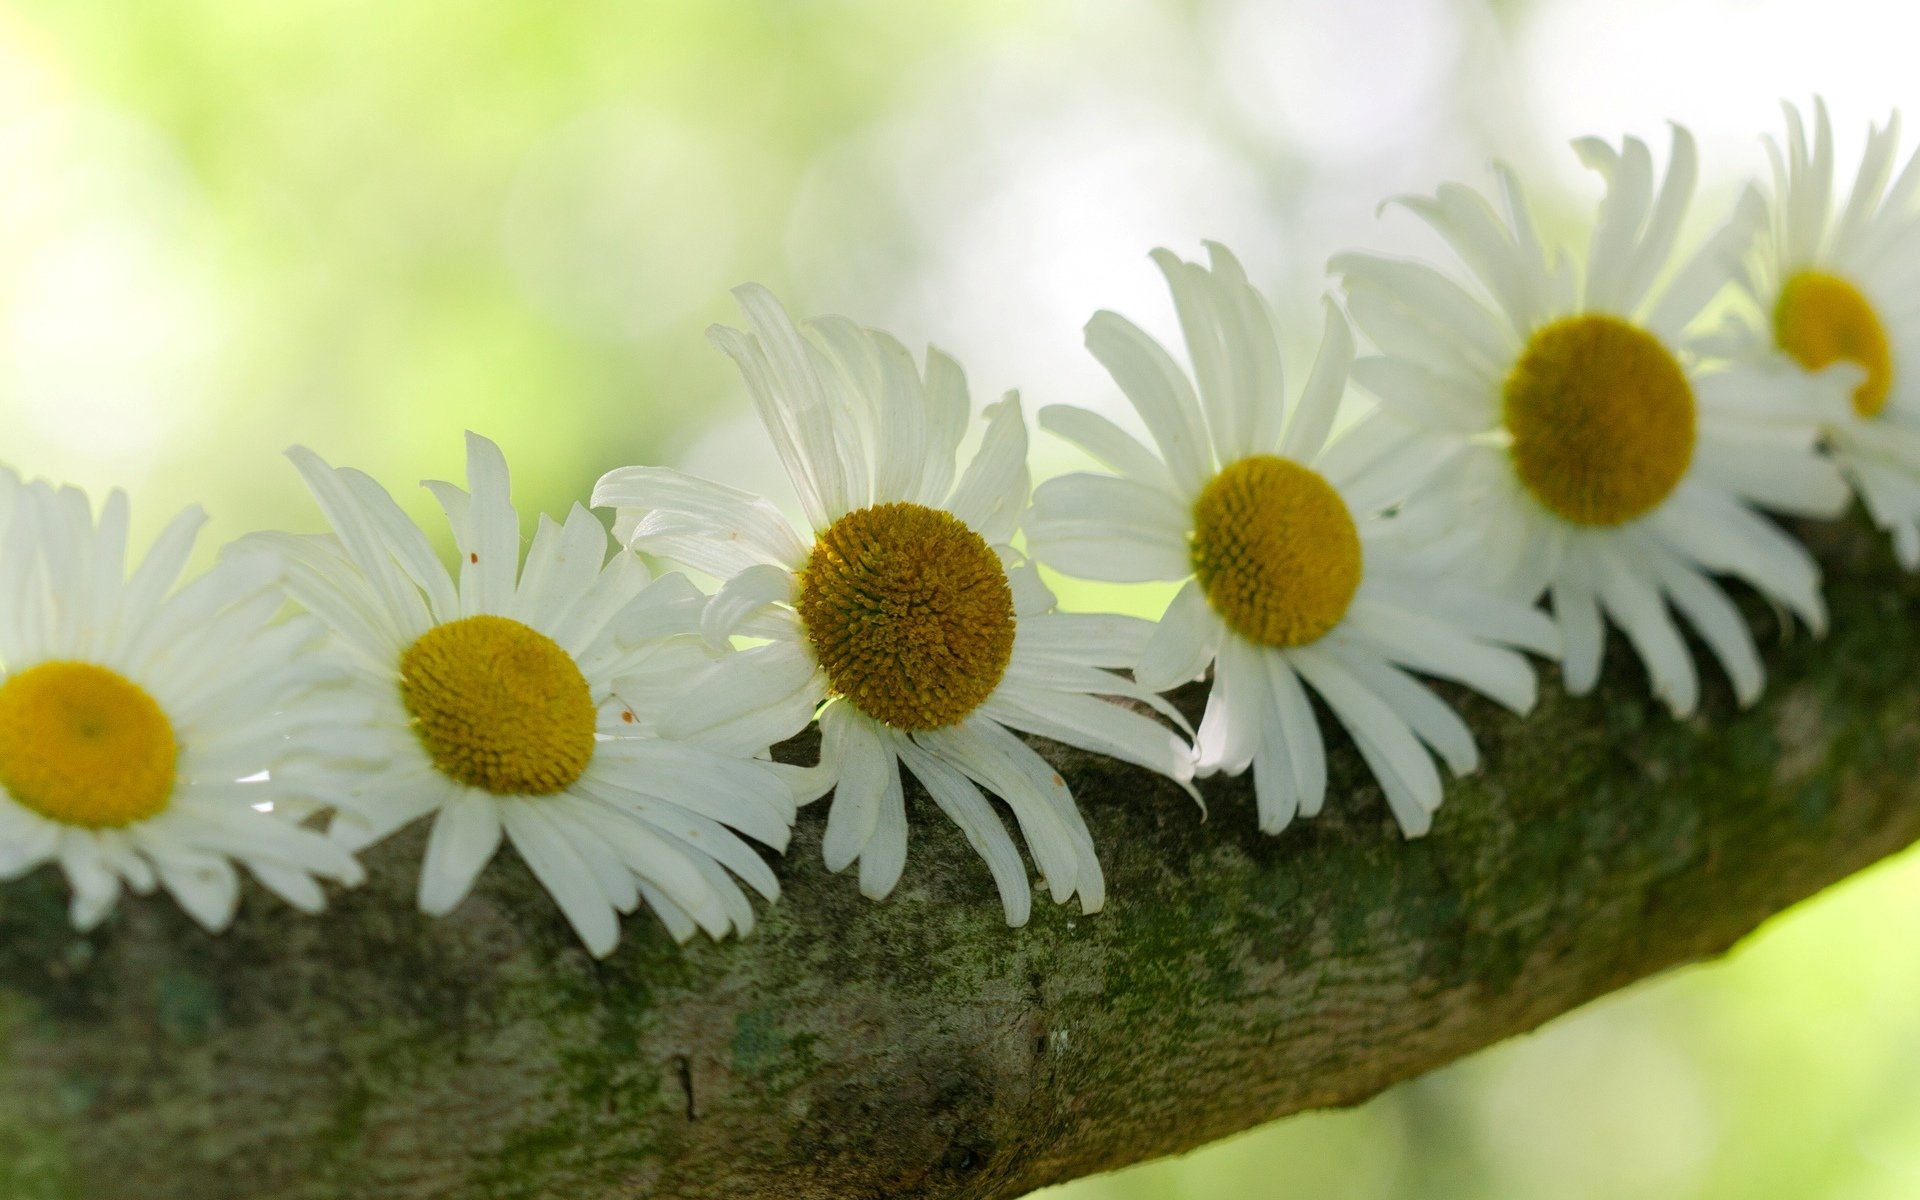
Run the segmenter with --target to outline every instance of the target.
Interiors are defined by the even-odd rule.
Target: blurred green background
[[[1563,148],[1571,135],[1635,132],[1664,146],[1667,116],[1692,125],[1709,160],[1702,222],[1760,160],[1755,134],[1777,123],[1776,100],[1824,92],[1841,118],[1843,155],[1910,86],[1918,13],[1872,0],[1351,0],[1310,4],[1244,0],[569,0],[568,4],[51,0],[0,5],[0,457],[31,473],[132,490],[145,529],[184,503],[206,503],[220,538],[263,526],[319,527],[280,450],[294,441],[373,472],[426,517],[414,479],[459,476],[462,427],[504,443],[525,511],[563,512],[609,466],[663,461],[784,496],[773,461],[704,325],[731,317],[728,286],[756,278],[808,311],[841,311],[960,355],[981,404],[1017,384],[1031,405],[1067,401],[1120,411],[1078,339],[1095,307],[1121,308],[1162,333],[1173,325],[1145,251],[1225,239],[1270,288],[1301,349],[1316,338],[1324,260],[1342,246],[1428,247],[1403,213],[1374,214],[1380,197],[1481,174],[1495,154],[1540,179],[1548,222],[1569,222],[1597,193]],[[1908,1197],[1920,1194],[1920,957],[1912,949],[1920,875],[1909,855],[1781,919],[1726,963],[1650,984],[1345,1113],[1300,1117],[1192,1155],[1045,1193],[1056,1200],[1182,1197]],[[1151,606],[1158,593],[1066,591],[1069,604]],[[1042,473],[1070,461],[1041,439]]]

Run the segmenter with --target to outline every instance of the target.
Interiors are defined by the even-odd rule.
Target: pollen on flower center
[[[1190,560],[1211,604],[1233,630],[1254,642],[1277,647],[1299,646],[1318,640],[1342,620],[1362,580],[1363,557],[1356,526],[1340,494],[1317,472],[1282,457],[1260,455],[1233,462],[1211,480],[1195,503]]]
[[[50,661],[25,670],[0,682],[0,783],[16,802],[56,822],[95,829],[125,826],[156,815],[166,808],[174,788],[179,750],[171,720],[147,691],[109,668],[81,661]]]
[[[417,639],[401,656],[401,695],[414,729],[439,771],[470,786],[505,795],[549,795],[566,789],[583,774],[595,749],[596,709],[588,685],[571,656],[552,639],[513,619],[492,615],[477,615],[438,625]]]
[[[878,720],[902,730],[931,730],[955,724],[992,695],[1010,661],[1016,629],[1012,589],[999,559],[980,535],[949,513],[913,503],[886,503],[848,513],[821,534],[803,572],[798,608],[816,656],[835,691]]]
[[[1697,430],[1693,390],[1677,360],[1653,334],[1613,316],[1589,314],[1559,320],[1534,332],[1504,384],[1504,423],[1511,436],[1511,456],[1517,476],[1541,504],[1573,524],[1614,526],[1644,515],[1663,501],[1682,480],[1691,462]]]
[[[1867,376],[1854,390],[1851,404],[1862,418],[1876,417],[1886,405],[1894,376],[1889,342],[1874,307],[1856,287],[1839,277],[1807,270],[1791,277],[1782,288],[1773,316],[1776,345],[1809,370],[1819,370],[1841,359],[1865,368]]]

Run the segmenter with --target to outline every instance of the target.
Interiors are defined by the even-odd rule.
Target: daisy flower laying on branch
[[[1210,244],[1211,268],[1182,261],[1163,249],[1153,256],[1170,284],[1198,387],[1149,335],[1120,315],[1101,311],[1087,325],[1087,343],[1139,414],[1154,442],[1152,450],[1092,411],[1056,406],[1042,410],[1041,424],[1105,464],[1114,475],[1072,474],[1040,485],[1027,531],[1037,559],[1069,575],[1117,582],[1184,581],[1136,666],[1141,685],[1165,690],[1213,670],[1213,685],[1196,744],[1200,771],[1236,774],[1253,766],[1260,827],[1271,834],[1321,809],[1326,786],[1324,739],[1307,692],[1316,692],[1353,739],[1408,837],[1426,833],[1443,794],[1434,753],[1457,773],[1475,770],[1478,755],[1468,726],[1409,671],[1459,681],[1524,714],[1535,701],[1534,671],[1513,646],[1551,653],[1558,641],[1543,613],[1437,579],[1415,562],[1382,512],[1401,498],[1431,446],[1399,446],[1377,421],[1331,437],[1353,350],[1347,326],[1330,307],[1320,355],[1302,388],[1287,396],[1278,334],[1269,309],[1226,248]]]
[[[1123,617],[1061,614],[1031,565],[1008,545],[1028,509],[1027,435],[1015,396],[991,407],[981,448],[962,473],[955,466],[971,409],[962,372],[948,356],[929,350],[923,371],[897,340],[838,318],[818,318],[804,334],[764,288],[737,289],[750,329],[716,328],[711,336],[737,363],[800,500],[808,527],[798,532],[766,500],[662,468],[633,466],[608,473],[595,488],[594,503],[617,509],[617,529],[633,548],[673,558],[724,580],[705,617],[716,647],[738,633],[765,643],[721,659],[698,678],[661,726],[670,736],[739,749],[799,733],[818,712],[823,738],[818,787],[834,789],[823,847],[826,866],[837,872],[858,860],[861,891],[876,900],[890,894],[903,873],[909,839],[902,764],[987,861],[1011,926],[1025,924],[1031,903],[1026,867],[983,788],[1010,808],[1056,903],[1078,895],[1083,912],[1103,907],[1105,881],[1088,829],[1064,780],[1011,730],[1033,733],[1139,765],[1184,784],[1192,776],[1187,744],[1165,725],[1100,697],[1129,697],[1179,718],[1151,693],[1105,668],[1132,665],[1152,628]]]
[[[343,692],[339,666],[322,652],[325,632],[309,619],[276,620],[285,600],[273,571],[230,557],[184,586],[176,587],[205,517],[191,508],[168,524],[130,575],[126,563],[129,505],[123,492],[110,493],[96,520],[82,492],[19,481],[0,468],[0,879],[12,879],[44,863],[57,863],[73,889],[70,920],[81,930],[93,928],[111,911],[123,886],[143,894],[163,886],[199,924],[217,933],[232,920],[239,898],[238,864],[281,899],[309,912],[323,908],[322,881],[356,885],[363,874],[349,850],[288,818],[334,802],[357,708]]]
[[[1354,319],[1381,351],[1354,364],[1354,377],[1397,417],[1454,449],[1455,457],[1415,499],[1438,528],[1470,546],[1463,567],[1530,601],[1546,593],[1562,635],[1564,680],[1570,692],[1585,693],[1599,678],[1607,618],[1621,627],[1647,670],[1653,691],[1677,716],[1692,713],[1700,697],[1696,667],[1668,606],[1689,622],[1723,665],[1742,705],[1759,697],[1764,672],[1745,620],[1711,575],[1735,575],[1821,632],[1826,621],[1817,565],[1801,545],[1754,509],[1831,518],[1845,506],[1848,490],[1834,466],[1816,453],[1816,432],[1800,391],[1762,373],[1714,360],[1689,334],[1703,309],[1729,282],[1754,220],[1750,204],[1682,264],[1671,261],[1698,170],[1692,138],[1676,125],[1668,171],[1656,191],[1652,157],[1645,143],[1629,137],[1618,150],[1594,138],[1575,142],[1575,151],[1607,184],[1582,267],[1542,244],[1519,182],[1505,166],[1495,166],[1505,214],[1460,184],[1400,201],[1439,232],[1467,267],[1465,274],[1355,252],[1335,258]]]
[[[1898,558],[1909,571],[1920,567],[1920,347],[1920,156],[1911,157],[1894,177],[1900,126],[1897,113],[1884,128],[1870,128],[1864,154],[1843,207],[1835,208],[1835,152],[1827,110],[1817,101],[1811,146],[1798,110],[1786,107],[1788,134],[1784,148],[1768,138],[1773,187],[1763,200],[1766,216],[1738,281],[1749,303],[1732,352],[1777,391],[1796,391],[1809,399],[1823,439],[1877,525],[1891,533]]]
[[[714,657],[696,634],[704,599],[682,575],[651,581],[638,560],[613,548],[601,523],[577,504],[562,525],[542,516],[525,560],[505,462],[493,442],[468,434],[469,492],[445,482],[428,482],[452,529],[460,568],[452,578],[421,532],[373,479],[297,447],[289,453],[335,532],[329,535],[254,534],[248,542],[284,565],[291,593],[327,626],[367,709],[358,775],[330,829],[344,845],[363,847],[426,815],[434,818],[420,875],[419,904],[428,914],[443,914],[460,904],[504,837],[547,889],[592,954],[605,956],[619,941],[618,916],[646,902],[677,939],[751,930],[754,913],[734,875],[771,900],[779,895],[772,869],[740,835],[784,850],[794,813],[793,793],[771,765],[662,738],[654,728],[665,701],[654,686]]]

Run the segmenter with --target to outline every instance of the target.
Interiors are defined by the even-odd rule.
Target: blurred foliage
[[[64,125],[28,164],[64,192],[72,175],[113,173],[120,195],[84,197],[108,213],[45,238],[55,244],[129,236],[187,240],[198,290],[172,278],[117,279],[157,290],[157,306],[197,301],[212,351],[188,366],[191,419],[160,424],[165,437],[121,457],[122,475],[153,475],[169,500],[200,499],[246,527],[297,518],[304,506],[277,452],[295,439],[366,468],[397,489],[424,474],[458,472],[462,426],[483,430],[508,446],[528,509],[564,510],[604,468],[662,456],[735,394],[732,376],[699,331],[731,311],[725,288],[750,275],[780,286],[784,215],[801,172],[829,143],[878,109],[924,57],[993,24],[995,5],[930,7],[762,0],[534,5],[488,0],[400,5],[299,0],[262,5],[174,1],[21,5],[0,27],[12,59],[45,73],[41,88],[16,90],[0,118]],[[103,483],[86,424],[43,419],[55,432],[29,467]],[[20,274],[0,284],[0,300],[14,313],[43,298]],[[7,396],[16,408],[51,405],[52,387],[24,387]],[[122,391],[135,392],[151,357],[128,353]],[[68,332],[110,352],[124,328]],[[125,163],[128,139],[151,143],[150,161]],[[115,398],[103,396],[86,415],[113,421]]]
[[[1575,180],[1559,144],[1592,118],[1660,140],[1659,115],[1698,121],[1709,154],[1748,153],[1774,96],[1845,90],[1863,103],[1897,95],[1910,73],[1882,69],[1912,38],[1851,35],[1890,10],[1851,0],[1813,22],[1789,0],[1363,0],[1341,5],[1235,0],[578,0],[565,4],[343,0],[14,0],[0,14],[0,456],[29,472],[135,489],[138,523],[149,531],[182,503],[205,502],[222,537],[265,525],[318,526],[280,450],[296,440],[373,473],[425,517],[413,479],[459,476],[462,427],[504,443],[525,512],[564,512],[605,468],[639,460],[681,463],[782,492],[729,369],[700,333],[733,313],[725,289],[745,278],[961,352],[981,402],[1018,383],[1033,404],[1070,400],[1116,410],[1111,388],[1078,350],[1078,324],[1098,305],[1120,307],[1162,333],[1171,322],[1144,250],[1222,236],[1271,284],[1298,350],[1312,347],[1326,253],[1359,239],[1391,248],[1409,227],[1372,215],[1378,197],[1476,173],[1491,152]],[[1301,1116],[1190,1156],[1049,1192],[1060,1200],[1196,1197],[1900,1197],[1920,1194],[1920,1101],[1908,1084],[1920,1059],[1919,970],[1907,931],[1920,911],[1920,875],[1903,860],[1785,917],[1727,963],[1640,988],[1345,1113]],[[1152,610],[1166,591],[1073,588],[1068,601]],[[1074,461],[1040,438],[1042,474]]]

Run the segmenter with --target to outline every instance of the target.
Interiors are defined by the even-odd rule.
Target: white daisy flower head
[[[419,907],[443,915],[462,902],[504,838],[511,843],[594,955],[605,956],[618,944],[618,916],[646,903],[677,939],[751,930],[754,911],[733,876],[774,900],[779,886],[769,866],[739,834],[784,850],[794,813],[793,792],[769,765],[659,737],[655,730],[660,678],[711,659],[696,637],[704,597],[681,575],[652,580],[637,559],[614,549],[601,523],[577,504],[562,524],[543,516],[522,564],[520,524],[504,459],[492,441],[468,434],[468,492],[445,482],[427,482],[452,528],[460,568],[451,576],[421,531],[378,484],[360,471],[330,466],[304,447],[288,452],[335,532],[321,536],[257,535],[254,543],[283,565],[290,593],[328,627],[369,712],[362,731],[360,776],[330,826],[333,835],[352,847],[368,844],[429,813],[434,817],[419,880]]]
[[[1027,922],[1031,890],[1018,851],[981,789],[1009,805],[1056,903],[1078,895],[1083,912],[1104,906],[1104,877],[1087,827],[1063,778],[1011,730],[1022,730],[1149,768],[1190,787],[1190,752],[1171,728],[1101,697],[1135,698],[1176,716],[1148,692],[1104,668],[1130,664],[1151,628],[1128,618],[1061,614],[1030,563],[1008,545],[1027,510],[1027,435],[1016,395],[988,409],[984,440],[963,472],[956,463],[970,408],[964,376],[953,359],[930,349],[923,371],[893,338],[837,317],[816,319],[803,334],[771,294],[752,284],[736,291],[750,330],[717,327],[710,335],[736,362],[798,494],[808,528],[797,530],[766,500],[657,467],[610,471],[597,485],[593,503],[617,508],[616,528],[635,549],[668,556],[725,580],[706,613],[707,633],[719,643],[736,633],[764,640],[709,667],[662,726],[675,736],[740,745],[778,740],[801,731],[818,712],[823,737],[818,789],[835,788],[822,849],[830,871],[858,862],[861,891],[875,900],[889,895],[903,873],[908,839],[902,764],[987,861],[1011,926]]]
[[[357,885],[363,874],[349,850],[289,818],[333,801],[341,676],[317,623],[276,618],[286,602],[272,573],[230,558],[178,587],[205,515],[193,508],[173,519],[130,574],[126,562],[129,506],[124,492],[111,492],[97,516],[80,490],[19,481],[0,470],[0,516],[11,510],[0,546],[0,879],[13,879],[44,863],[57,864],[72,888],[70,919],[80,930],[95,927],[114,908],[123,887],[144,895],[161,886],[201,925],[217,933],[230,923],[240,898],[239,866],[280,898],[309,913],[324,907],[321,881]]]
[[[1355,252],[1334,258],[1354,320],[1381,352],[1355,362],[1353,376],[1398,419],[1437,435],[1455,451],[1419,500],[1437,526],[1479,546],[1462,567],[1529,601],[1546,593],[1562,635],[1564,685],[1583,694],[1597,682],[1608,618],[1621,628],[1649,674],[1652,690],[1677,716],[1692,713],[1700,695],[1696,668],[1670,608],[1694,628],[1725,668],[1742,705],[1759,697],[1764,673],[1746,622],[1711,575],[1738,577],[1818,630],[1826,623],[1817,565],[1802,546],[1754,510],[1831,517],[1847,502],[1844,481],[1816,451],[1817,434],[1803,405],[1713,358],[1692,332],[1703,308],[1726,288],[1751,228],[1751,204],[1676,266],[1673,252],[1698,174],[1693,140],[1676,125],[1668,168],[1657,188],[1652,155],[1643,141],[1627,137],[1619,149],[1593,138],[1573,146],[1606,185],[1584,263],[1547,251],[1514,173],[1495,164],[1503,211],[1461,184],[1399,201],[1431,225],[1466,264],[1465,274]]]
[[[1317,694],[1352,737],[1408,837],[1426,833],[1444,792],[1433,754],[1461,773],[1478,766],[1473,736],[1456,712],[1408,672],[1416,671],[1466,684],[1523,713],[1535,700],[1534,671],[1510,646],[1553,649],[1552,623],[1525,605],[1436,580],[1410,555],[1382,512],[1399,497],[1421,447],[1396,446],[1388,427],[1370,422],[1331,438],[1353,351],[1347,325],[1330,306],[1320,354],[1304,384],[1288,396],[1277,329],[1270,309],[1228,249],[1210,243],[1211,267],[1182,261],[1164,249],[1153,254],[1171,287],[1198,387],[1152,337],[1115,312],[1098,312],[1087,325],[1087,343],[1145,423],[1153,449],[1096,413],[1060,405],[1041,410],[1041,426],[1079,446],[1114,474],[1079,473],[1049,480],[1037,489],[1027,539],[1036,559],[1069,575],[1117,582],[1184,581],[1135,667],[1140,684],[1160,691],[1214,672],[1196,747],[1200,771],[1237,774],[1252,766],[1260,826],[1272,834],[1321,809],[1326,785],[1324,740],[1308,692]]]
[[[1897,112],[1884,127],[1872,127],[1849,195],[1835,197],[1835,151],[1827,109],[1816,100],[1811,143],[1798,109],[1786,105],[1787,137],[1784,147],[1768,138],[1773,185],[1760,204],[1765,214],[1738,283],[1749,304],[1732,351],[1773,390],[1806,397],[1815,406],[1826,445],[1878,526],[1891,533],[1898,558],[1909,571],[1920,567],[1920,340],[1920,156],[1912,156],[1894,177],[1900,129]]]

